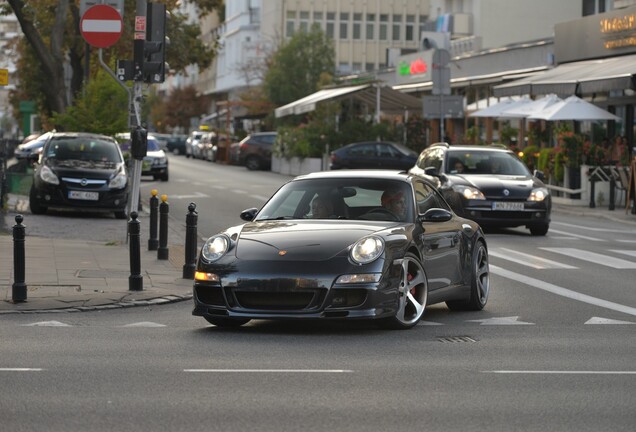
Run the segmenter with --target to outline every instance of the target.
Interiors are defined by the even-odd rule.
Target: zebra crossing
[[[632,260],[620,258],[617,256],[624,255],[631,258],[636,258],[636,250],[609,249],[605,249],[605,253],[592,252],[585,249],[566,247],[539,247],[538,250],[548,252],[560,256],[568,257],[568,262],[562,262],[556,259],[550,259],[543,253],[531,254],[504,247],[493,247],[489,249],[489,256],[501,259],[536,269],[576,269],[587,266],[591,263],[615,269],[636,269],[636,260]],[[573,265],[572,260],[582,262],[578,265]]]

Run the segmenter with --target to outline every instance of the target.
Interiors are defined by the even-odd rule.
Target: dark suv
[[[250,134],[239,143],[238,159],[240,165],[245,165],[247,169],[254,170],[271,169],[271,162],[272,148],[277,136],[277,132],[259,132]]]
[[[457,214],[463,217],[474,220],[484,227],[509,227],[526,226],[533,235],[544,235],[548,232],[551,212],[551,196],[543,181],[543,173],[539,171],[532,173],[517,155],[504,146],[452,145],[445,143],[436,143],[422,151],[411,173],[436,177],[438,181],[440,191]]]

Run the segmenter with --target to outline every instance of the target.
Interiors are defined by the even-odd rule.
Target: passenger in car
[[[323,196],[317,195],[314,199],[311,204],[312,218],[321,219],[333,217],[333,206],[330,200]]]
[[[388,189],[382,194],[381,201],[381,205],[386,209],[397,216],[401,219],[403,219],[405,215],[406,211],[406,198],[403,190],[392,188],[394,189]]]

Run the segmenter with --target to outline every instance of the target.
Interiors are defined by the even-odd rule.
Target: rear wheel
[[[399,301],[396,316],[385,319],[383,323],[386,328],[393,329],[409,329],[416,325],[424,314],[428,296],[428,287],[427,278],[423,268],[418,258],[411,253],[407,253],[402,262],[401,277],[398,289]]]
[[[488,299],[490,285],[489,272],[489,263],[487,250],[483,241],[478,241],[473,249],[472,263],[471,282],[470,296],[467,300],[453,301],[447,301],[446,303],[450,310],[470,310],[474,311],[481,310],[485,307]]]
[[[127,215],[125,211],[115,211],[114,214],[115,218],[118,219],[127,219]]]
[[[41,205],[38,200],[36,196],[36,192],[33,186],[30,190],[29,197],[29,202],[30,210],[32,214],[37,215],[45,214],[47,210],[47,207]]]
[[[204,317],[209,323],[218,327],[227,328],[234,328],[239,327],[249,322],[251,319],[237,318],[232,318],[210,317]]]
[[[246,166],[248,170],[252,170],[252,171],[261,169],[260,168],[260,161],[258,157],[254,156],[249,156],[245,161],[245,166]]]

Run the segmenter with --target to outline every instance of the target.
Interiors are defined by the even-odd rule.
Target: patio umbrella
[[[470,114],[469,117],[500,117],[503,111],[517,107],[519,107],[532,102],[530,98],[526,96],[518,99],[509,98],[501,101],[500,102]]]
[[[582,121],[593,120],[621,120],[619,117],[592,104],[576,96],[570,96],[564,100],[548,107],[542,111],[530,117],[530,119],[539,119],[551,121],[564,120]]]
[[[503,111],[499,117],[502,118],[533,118],[549,107],[563,100],[554,94],[550,94],[540,99],[515,107],[513,107]]]

